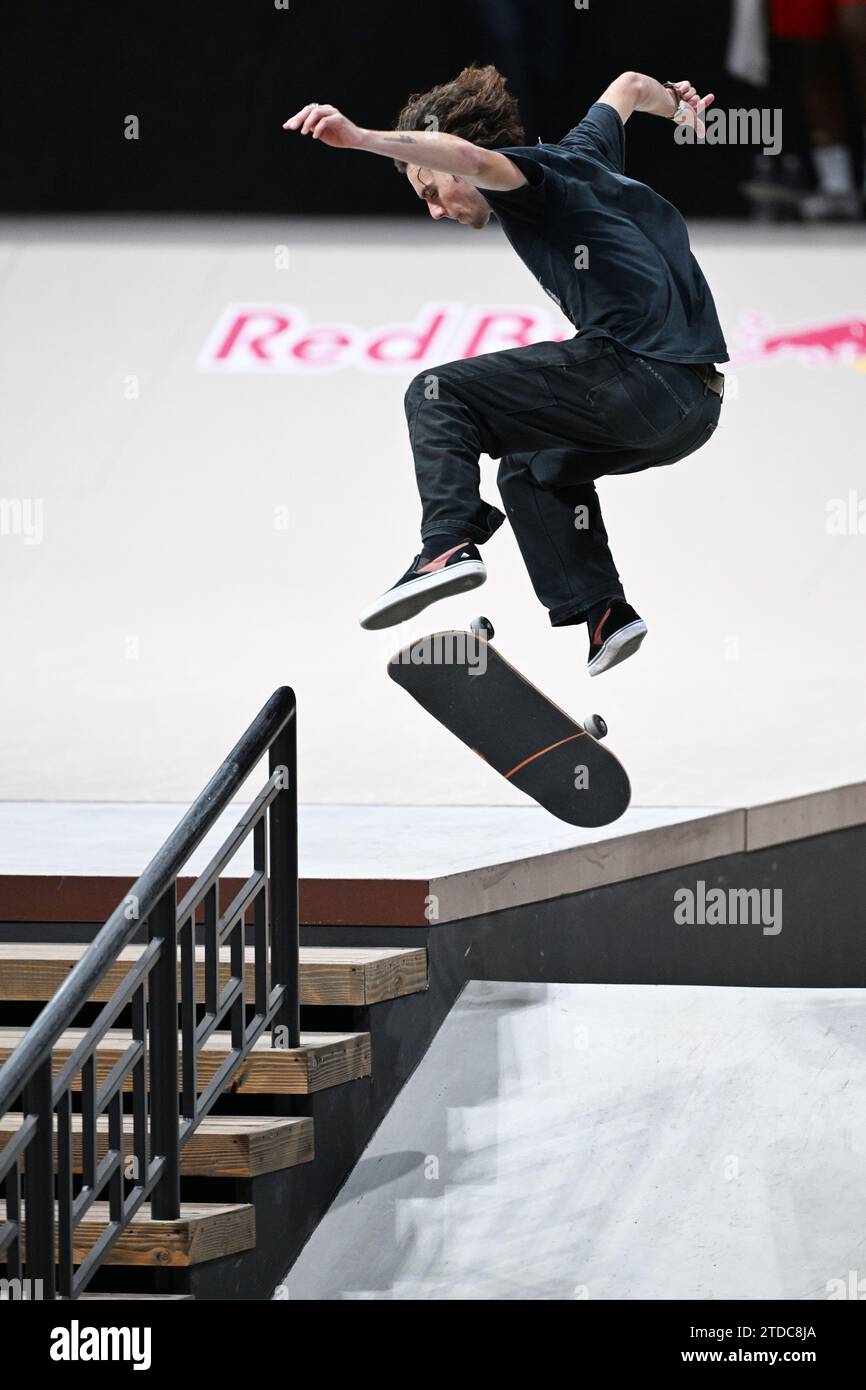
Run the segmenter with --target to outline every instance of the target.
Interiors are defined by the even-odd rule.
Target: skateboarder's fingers
[[[700,99],[697,89],[687,80],[675,84],[678,90],[680,98],[687,104],[697,110]],[[711,96],[709,100],[713,100]]]
[[[316,104],[305,120],[301,129],[301,134],[307,134],[315,132],[317,126],[321,120],[328,116],[336,113],[336,108],[331,105],[327,106]]]
[[[284,129],[297,129],[301,122],[308,114],[312,108],[312,104],[308,104],[303,107],[293,116],[286,121],[283,126]]]
[[[312,128],[310,124],[311,117],[319,115],[333,114],[336,108],[331,105],[324,105],[313,102],[307,104],[291,118],[285,122],[283,128],[295,130],[301,128],[301,133],[306,134]]]
[[[322,138],[328,130],[334,127],[338,127],[344,118],[337,111],[330,115],[326,115],[319,120],[312,131],[313,140]]]

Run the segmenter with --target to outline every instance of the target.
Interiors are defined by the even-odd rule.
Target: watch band
[[[677,85],[673,82],[667,81],[662,84],[664,88],[670,91],[677,105],[670,118],[676,123],[680,124],[686,119],[686,107],[684,102],[681,97]]]

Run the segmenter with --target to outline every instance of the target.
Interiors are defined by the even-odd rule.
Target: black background
[[[521,32],[509,47],[500,0],[289,0],[289,10],[277,9],[272,0],[89,0],[66,4],[33,0],[6,8],[2,31],[5,56],[0,102],[0,196],[6,212],[142,212],[419,214],[404,183],[386,160],[326,149],[281,130],[282,122],[307,100],[331,101],[365,127],[389,127],[408,94],[452,77],[468,61],[498,61],[525,105],[528,139],[558,140],[619,71],[634,68],[667,79],[688,78],[725,106],[755,105],[768,98],[724,76],[724,56],[731,0],[590,0],[589,10],[576,12],[572,0],[520,0]],[[745,211],[737,187],[752,154],[743,148],[678,147],[659,121],[637,115],[628,126],[628,172],[653,184],[687,213],[732,216]],[[124,118],[132,113],[140,119],[140,139],[124,138]]]

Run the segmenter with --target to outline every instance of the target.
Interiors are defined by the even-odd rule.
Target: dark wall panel
[[[389,161],[322,149],[281,131],[281,122],[306,100],[333,101],[364,126],[388,127],[408,94],[449,78],[468,61],[495,61],[508,75],[525,108],[528,138],[556,139],[573,124],[616,72],[632,67],[714,89],[727,106],[756,99],[723,77],[730,0],[696,6],[683,0],[592,0],[587,11],[577,11],[572,0],[442,0],[432,5],[406,5],[403,0],[289,0],[285,10],[268,0],[150,0],[148,4],[101,0],[75,5],[15,0],[4,12],[4,78],[0,92],[0,196],[6,212],[175,212],[421,215]],[[658,120],[638,116],[629,126],[629,173],[651,181],[689,214],[732,214],[743,210],[736,187],[750,156],[744,149],[682,149]],[[123,122],[132,114],[141,123],[138,140],[125,139]]]

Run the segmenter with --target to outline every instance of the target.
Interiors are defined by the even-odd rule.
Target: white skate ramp
[[[286,1280],[289,1299],[825,1299],[866,1273],[864,1158],[866,1151],[866,996],[863,991],[500,983],[472,982],[466,990]]]
[[[273,689],[286,682],[298,691],[301,798],[312,803],[528,805],[524,797],[464,748],[385,676],[385,661],[408,640],[488,614],[504,656],[577,719],[595,708],[605,716],[639,806],[746,805],[866,780],[863,696],[866,676],[866,487],[862,447],[866,383],[866,240],[860,227],[690,226],[692,243],[711,286],[732,354],[720,427],[710,446],[676,465],[598,483],[616,564],[651,633],[635,659],[588,681],[584,628],[550,629],[507,524],[484,550],[490,579],[478,594],[454,596],[397,629],[361,630],[357,612],[403,572],[418,547],[419,508],[402,398],[414,375],[471,352],[513,347],[531,322],[533,339],[574,332],[493,224],[481,234],[432,224],[420,206],[415,219],[9,219],[0,224],[0,375],[4,388],[0,425],[0,582],[5,600],[0,688],[0,797],[6,800],[185,801],[193,797]],[[341,366],[303,362],[275,337],[257,353],[234,329],[246,305],[259,325],[293,319],[288,339],[345,325],[359,351]],[[496,464],[482,459],[483,496],[497,504]],[[418,330],[438,317],[453,327],[429,340]],[[803,738],[826,723],[832,711],[832,737]]]

